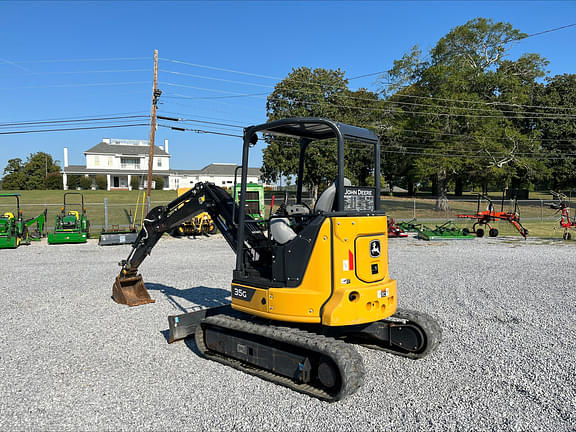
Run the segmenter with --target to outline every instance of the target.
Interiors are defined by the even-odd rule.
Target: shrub
[[[90,177],[86,177],[84,176],[80,178],[79,184],[80,188],[86,190],[91,189],[92,184],[92,180]]]
[[[71,175],[67,176],[67,183],[68,189],[75,190],[73,189],[77,189],[78,186],[79,188],[80,180],[80,176],[76,175]]]
[[[162,177],[158,176],[153,176],[152,179],[155,183],[155,185],[154,189],[157,190],[162,190],[164,187],[164,180]]]
[[[104,175],[99,175],[95,176],[95,181],[97,188],[98,189],[102,190],[106,190],[107,188],[107,177]]]
[[[138,190],[140,186],[140,177],[138,176],[133,176],[131,177],[130,186],[131,186],[133,190]]]
[[[46,189],[51,190],[62,190],[63,188],[63,178],[61,174],[59,173],[49,173],[46,179]]]

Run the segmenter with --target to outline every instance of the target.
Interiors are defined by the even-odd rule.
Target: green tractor
[[[84,205],[84,197],[82,193],[76,192],[69,192],[64,194],[64,203],[60,213],[56,217],[54,229],[54,233],[49,233],[48,238],[48,244],[77,243],[86,243],[89,236],[89,222],[86,215],[86,209]],[[78,208],[78,204],[71,204],[67,203],[66,198],[70,195],[81,195],[81,206],[79,210],[70,210],[70,207]]]
[[[22,216],[22,212],[20,208],[20,194],[14,193],[0,193],[0,198],[7,198],[12,197],[16,198],[16,212],[6,211],[0,214],[0,249],[11,248],[16,248],[21,244],[28,244],[28,230],[25,222]]]
[[[265,220],[264,188],[263,185],[255,183],[246,183],[246,214],[256,220]],[[236,184],[234,194],[235,201],[239,203],[240,184]]]

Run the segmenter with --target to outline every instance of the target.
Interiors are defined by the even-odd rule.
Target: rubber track
[[[411,352],[406,352],[399,350],[374,344],[361,344],[362,346],[387,352],[396,355],[406,357],[412,359],[419,359],[424,357],[436,350],[442,339],[442,329],[436,320],[431,316],[422,312],[404,309],[397,309],[397,312],[387,320],[394,321],[398,320],[409,322],[418,326],[423,332],[426,338],[425,345],[423,349],[415,353]]]
[[[260,324],[251,320],[238,318],[227,315],[217,315],[204,319],[201,325],[197,327],[195,338],[199,351],[207,358],[228,365],[247,373],[311,396],[330,402],[334,402],[354,393],[361,387],[365,373],[362,358],[356,349],[342,341],[291,327],[283,327],[266,324]],[[203,326],[218,327],[249,334],[260,336],[322,354],[330,358],[338,366],[342,379],[342,385],[337,394],[330,394],[324,390],[305,383],[299,383],[280,375],[223,355],[210,351],[204,343]]]

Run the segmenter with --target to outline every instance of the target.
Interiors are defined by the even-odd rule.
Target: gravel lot
[[[111,301],[111,285],[119,269],[117,262],[127,256],[130,246],[100,247],[93,241],[83,245],[46,246],[45,242],[13,250],[0,250],[2,272],[0,315],[0,430],[407,430],[540,430],[561,431],[576,430],[576,288],[576,244],[541,240],[493,239],[429,243],[412,239],[390,239],[390,266],[392,276],[398,280],[400,306],[425,311],[439,318],[445,337],[437,353],[416,362],[360,347],[368,375],[361,391],[341,402],[330,405],[199,357],[191,340],[167,344],[167,316],[198,305],[211,306],[227,301],[234,256],[222,238],[218,236],[196,240],[164,238],[140,268],[156,303],[129,309]]]

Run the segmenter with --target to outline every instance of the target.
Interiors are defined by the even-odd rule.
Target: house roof
[[[199,172],[200,174],[213,175],[218,175],[233,176],[238,165],[236,164],[213,163],[202,168]],[[248,175],[253,176],[259,176],[262,174],[260,168],[248,168]]]
[[[101,142],[95,146],[84,152],[84,154],[94,153],[99,154],[120,154],[124,155],[133,156],[139,155],[146,156],[149,154],[149,145],[126,145],[110,144],[103,142]],[[158,146],[154,146],[154,155],[157,156],[171,156]]]

